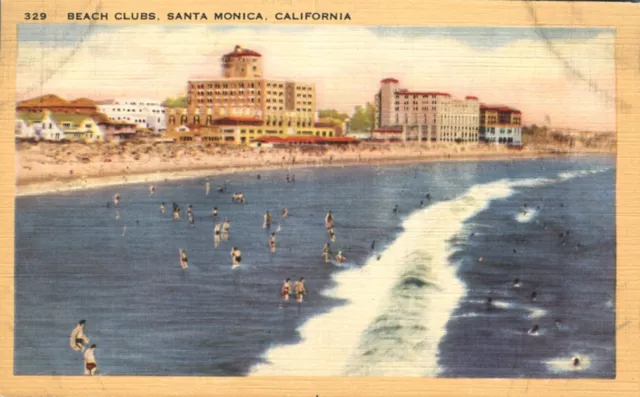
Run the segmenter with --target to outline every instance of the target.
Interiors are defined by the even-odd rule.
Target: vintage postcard
[[[637,271],[633,236],[637,236],[637,205],[632,195],[637,183],[640,9],[635,5],[470,1],[381,4],[261,1],[234,6],[208,2],[133,5],[125,2],[68,2],[52,4],[9,3],[2,13],[5,237],[1,395],[9,397],[27,395],[198,395],[211,388],[221,395],[325,396],[368,395],[519,395],[576,395],[637,395]]]

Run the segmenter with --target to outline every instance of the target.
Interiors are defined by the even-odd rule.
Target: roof
[[[447,93],[439,92],[423,92],[409,91],[405,89],[401,89],[403,90],[397,90],[396,93],[402,95],[418,95],[439,96],[445,96],[450,97],[451,95]]]
[[[500,105],[489,105],[481,104],[479,109],[485,110],[502,111],[516,113],[521,113],[521,111],[517,109],[506,106]]]
[[[265,143],[307,143],[311,144],[318,143],[316,144],[331,143],[356,143],[359,141],[355,138],[349,137],[327,137],[305,136],[293,136],[284,138],[273,136],[264,136],[256,139],[254,141]]]
[[[55,95],[51,94],[47,94],[42,96],[22,101],[17,104],[17,107],[65,107],[69,105],[67,101]]]
[[[76,126],[80,125],[84,121],[91,118],[91,116],[80,114],[55,113],[51,113],[51,118],[59,125],[66,122],[69,122]]]
[[[396,84],[400,82],[397,79],[393,78],[386,78],[380,81],[381,84],[394,83]]]
[[[252,117],[224,117],[213,120],[213,125],[247,125],[260,126],[264,123],[261,119]]]
[[[465,99],[470,100],[478,100],[478,97],[474,96],[466,96]]]
[[[96,103],[93,101],[87,98],[78,98],[68,103],[71,105],[75,107],[95,107]]]
[[[104,100],[94,101],[95,104],[98,105],[115,104],[115,99],[108,99]]]
[[[315,124],[314,122],[314,127],[319,128],[335,128],[336,126],[336,125],[330,122],[316,122]]]
[[[392,134],[401,134],[402,132],[402,130],[394,129],[378,129],[376,130],[372,130],[372,135],[373,133]]]
[[[228,53],[223,56],[232,58],[250,56],[257,57],[261,57],[262,55],[252,50],[247,49],[243,49],[240,45],[236,45],[236,46],[233,52]]]

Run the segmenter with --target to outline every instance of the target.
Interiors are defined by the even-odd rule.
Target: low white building
[[[98,111],[107,115],[111,121],[117,121],[135,123],[139,129],[147,129],[162,133],[166,131],[166,110],[161,101],[154,100],[134,99],[115,99],[113,100],[101,101],[97,102],[98,106]]]
[[[49,111],[45,111],[44,113],[21,112],[16,115],[15,130],[16,137],[25,138],[25,139],[34,138],[45,140],[59,141],[65,138],[65,133],[62,127],[58,124]]]

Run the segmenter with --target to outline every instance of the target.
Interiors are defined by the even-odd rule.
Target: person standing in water
[[[181,249],[179,250],[180,254],[180,260],[181,268],[183,269],[187,269],[188,267],[188,260],[186,252],[186,250]]]
[[[269,244],[270,250],[273,254],[275,252],[276,248],[276,233],[274,232],[272,233],[271,234]]]
[[[221,224],[217,223],[216,223],[214,227],[214,248],[217,248],[220,242],[221,238]]]
[[[264,221],[263,228],[265,228],[269,229],[271,226],[272,217],[268,210],[267,210],[264,216]]]
[[[240,267],[241,263],[241,252],[237,247],[233,247],[231,251],[232,263],[232,268]]]
[[[323,245],[322,254],[325,265],[327,263],[329,263],[329,251],[330,247],[329,243],[325,243],[324,247]]]
[[[332,227],[328,229],[328,232],[331,242],[334,242],[335,240],[335,233],[333,228]]]
[[[223,239],[228,239],[230,227],[230,221],[227,219],[226,219],[223,225]]]
[[[93,344],[83,353],[85,368],[85,375],[95,375],[97,368],[97,363],[95,357],[95,350],[97,346]]]
[[[215,223],[215,221],[218,215],[218,211],[217,207],[214,207],[212,210],[212,218]]]
[[[191,227],[193,227],[195,222],[195,219],[193,213],[189,213],[189,222]]]
[[[113,200],[115,205],[117,206],[120,200],[120,196],[119,193],[115,193]]]
[[[294,285],[294,289],[296,293],[296,301],[301,304],[303,300],[303,296],[307,294],[304,284],[304,277],[301,277],[299,281],[297,281]]]
[[[281,290],[282,301],[287,301],[289,300],[289,297],[291,293],[290,278],[286,278],[286,279],[283,284]],[[281,303],[280,307],[282,307],[282,302]]]
[[[164,214],[166,209],[165,208],[165,204],[163,201],[160,206],[161,213]]]
[[[333,216],[331,211],[329,211],[326,216],[325,219],[325,226],[329,229],[333,228],[334,220]]]
[[[85,345],[89,343],[89,338],[84,335],[84,327],[86,322],[84,319],[79,321],[75,328],[72,331],[70,338],[70,347],[75,351],[84,351]]]
[[[210,191],[210,183],[208,182],[206,182],[205,187],[205,196],[208,196]]]
[[[155,187],[152,183],[149,187],[149,192],[150,196],[154,194],[155,192]]]
[[[339,251],[335,258],[338,263],[343,263],[346,258],[342,255],[342,251]]]
[[[116,214],[115,218],[116,220],[120,219],[120,214],[118,210],[116,208]]]
[[[282,214],[282,218],[286,218],[287,214],[288,216],[288,211],[285,207],[285,209],[283,209]]]

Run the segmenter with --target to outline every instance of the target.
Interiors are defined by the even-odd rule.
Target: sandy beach
[[[249,148],[245,147],[160,143],[141,143],[85,145],[76,143],[58,144],[41,142],[37,144],[29,143],[16,144],[17,168],[17,196],[33,195],[135,183],[142,183],[198,177],[212,175],[280,168],[336,166],[383,163],[501,159],[505,160],[526,158],[587,155],[614,155],[612,151],[602,148],[573,148],[557,146],[530,146],[517,150],[497,145],[471,144],[384,144],[362,143],[358,146],[338,147]]]

